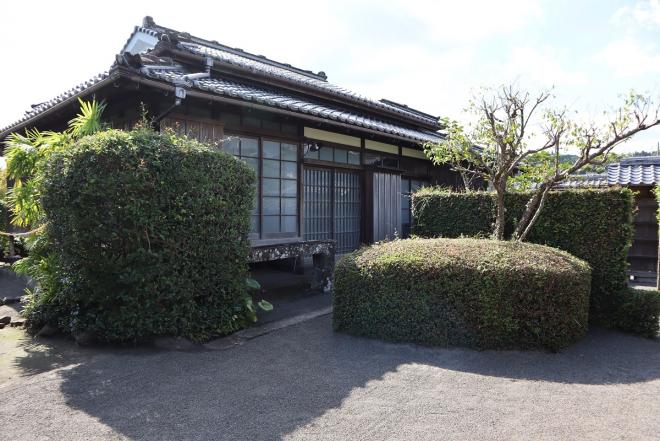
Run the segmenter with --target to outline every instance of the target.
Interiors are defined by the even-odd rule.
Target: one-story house
[[[250,238],[254,247],[283,245],[308,241],[332,239],[336,241],[336,251],[342,253],[355,249],[360,245],[407,233],[410,222],[409,192],[424,184],[460,186],[460,176],[445,167],[436,167],[424,156],[422,144],[442,140],[441,127],[438,117],[389,100],[374,100],[330,83],[325,72],[312,72],[156,24],[151,17],[146,17],[129,37],[110,69],[47,101],[33,106],[22,119],[0,129],[0,142],[12,133],[35,127],[41,129],[62,129],[79,110],[78,98],[104,100],[107,104],[105,117],[115,128],[130,128],[140,117],[141,104],[146,107],[157,128],[169,128],[206,142],[210,142],[240,158],[253,167],[259,176],[258,193],[253,212]]]

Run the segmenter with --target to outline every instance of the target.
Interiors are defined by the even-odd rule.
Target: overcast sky
[[[132,30],[147,15],[151,15],[157,23],[311,70],[327,72],[329,81],[375,98],[388,98],[433,114],[463,119],[462,112],[474,88],[517,82],[523,87],[533,89],[555,86],[558,105],[567,105],[585,114],[597,115],[619,103],[618,95],[632,89],[660,96],[660,0],[543,0],[425,1],[410,0],[378,1],[226,1],[205,2],[135,1],[39,2],[24,0],[4,3],[0,20],[1,69],[0,127],[14,121],[33,103],[42,102],[110,67]],[[660,129],[655,129],[631,142],[624,150],[653,150],[660,139]]]

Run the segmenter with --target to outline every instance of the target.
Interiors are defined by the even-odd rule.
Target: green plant
[[[65,151],[78,139],[95,133],[103,128],[101,120],[105,104],[94,100],[87,102],[78,99],[82,109],[79,114],[69,122],[68,128],[62,132],[27,130],[25,134],[13,133],[6,143],[7,177],[13,180],[13,186],[8,192],[8,204],[13,213],[12,223],[20,227],[37,228],[43,224],[43,214],[40,199],[42,182],[49,159],[56,153]]]
[[[273,310],[273,305],[269,302],[263,299],[256,303],[256,307],[251,295],[245,298],[245,304],[248,314],[249,319],[253,322],[257,322],[257,308],[262,310],[268,312]],[[262,288],[258,281],[251,277],[246,278],[246,285],[248,289],[251,293],[256,293]]]
[[[38,275],[38,291],[33,294],[27,307],[27,317],[32,331],[47,323],[69,333],[87,332],[104,341],[137,341],[160,335],[182,335],[194,340],[204,340],[240,329],[252,321],[251,302],[246,285],[249,244],[247,237],[255,183],[254,172],[244,163],[228,154],[211,150],[195,141],[169,133],[159,134],[144,127],[129,132],[107,130],[83,137],[67,148],[55,152],[47,161],[47,172],[39,176],[41,181],[39,202],[43,208],[44,224],[43,234],[28,261],[20,264]]]
[[[409,239],[377,244],[343,256],[336,265],[333,299],[333,325],[336,330],[395,341],[403,341],[437,345],[457,345],[481,348],[547,348],[555,350],[568,346],[583,336],[587,329],[590,281],[590,270],[587,263],[564,252],[540,245],[482,239]]]
[[[634,203],[632,191],[625,189],[602,190],[569,190],[549,193],[546,202],[534,228],[528,238],[530,242],[556,247],[588,262],[592,266],[591,305],[590,318],[592,322],[611,327],[616,327],[616,315],[621,303],[625,299],[627,260],[627,254],[632,238],[632,222]],[[487,192],[468,192],[460,193],[443,190],[427,189],[413,195],[412,201],[414,222],[413,233],[422,237],[450,237],[488,235],[495,217],[495,195]],[[529,197],[529,193],[508,193],[507,201],[506,235],[511,235]]]
[[[660,292],[653,290],[629,289],[625,294],[617,315],[616,327],[624,331],[630,332],[650,338],[657,337],[660,326],[659,322],[660,318]]]

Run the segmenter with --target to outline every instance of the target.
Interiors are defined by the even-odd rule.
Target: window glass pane
[[[292,161],[296,161],[297,159],[297,145],[293,144],[282,143],[281,146],[281,159],[286,160]]]
[[[296,179],[297,177],[297,163],[295,162],[284,162],[284,160],[281,164],[281,175],[283,178]]]
[[[283,216],[282,219],[282,231],[285,232],[290,232],[294,233],[297,232],[297,216]]]
[[[280,130],[280,124],[277,122],[270,121],[266,120],[262,120],[262,128],[273,132],[279,132]]]
[[[258,118],[251,116],[244,116],[243,119],[243,125],[247,126],[256,127],[260,127],[261,125],[261,120]]]
[[[348,163],[350,164],[359,165],[360,163],[360,153],[355,151],[348,151]]]
[[[241,156],[258,157],[258,140],[253,138],[241,138]]]
[[[251,227],[250,232],[254,233],[258,233],[259,231],[259,217],[257,216],[252,216],[251,219]]]
[[[263,197],[263,215],[280,215],[280,197]]]
[[[259,214],[259,206],[258,201],[258,197],[255,193],[255,196],[253,200],[252,209],[252,214],[257,215]]]
[[[264,158],[280,159],[280,143],[272,141],[263,141],[263,154]]]
[[[295,198],[282,198],[282,214],[292,215],[296,215],[297,213],[297,199]]]
[[[239,139],[236,137],[230,137],[224,141],[223,144],[223,150],[233,155],[238,155],[239,153]]]
[[[263,177],[280,177],[280,161],[275,160],[271,160],[263,159]]]
[[[333,161],[333,148],[329,147],[322,147],[319,151],[319,158],[320,160],[329,161]]]
[[[263,221],[263,233],[276,233],[280,231],[279,225],[280,217],[278,216],[264,216]]]
[[[282,126],[282,132],[288,134],[292,135],[296,135],[297,133],[297,126],[293,124],[289,124],[283,123]]]
[[[263,183],[262,191],[265,196],[280,196],[280,179],[264,178]]]
[[[397,168],[399,167],[399,163],[398,159],[387,157],[383,157],[382,164],[383,167],[393,168]]]
[[[349,153],[345,150],[341,149],[334,149],[334,161],[340,163],[347,163],[348,161],[347,154]]]
[[[305,156],[306,158],[315,159],[319,159],[319,151],[317,150],[315,151],[308,151],[306,155]]]
[[[369,165],[376,165],[376,166],[381,164],[381,159],[380,155],[370,153],[366,153],[365,163]]]
[[[249,165],[257,174],[258,176],[258,159],[256,158],[242,158],[242,161]]]
[[[412,180],[411,183],[411,193],[416,191],[423,186],[423,182],[418,180]]]
[[[291,180],[283,180],[281,181],[282,189],[282,195],[284,196],[295,197],[297,196],[297,181]]]

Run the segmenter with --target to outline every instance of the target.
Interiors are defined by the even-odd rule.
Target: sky
[[[436,115],[466,121],[464,110],[472,94],[481,87],[513,83],[532,92],[554,87],[554,105],[579,112],[580,118],[602,118],[602,113],[619,105],[621,95],[632,89],[660,98],[660,0],[484,0],[435,1],[431,0],[329,1],[224,1],[188,3],[184,1],[35,1],[7,2],[0,17],[0,83],[3,89],[0,100],[0,127],[15,121],[31,104],[41,102],[109,68],[133,29],[148,14],[156,23],[313,71],[325,71],[329,81],[374,98],[387,98]],[[660,127],[634,138],[619,151],[655,150],[660,138]]]

